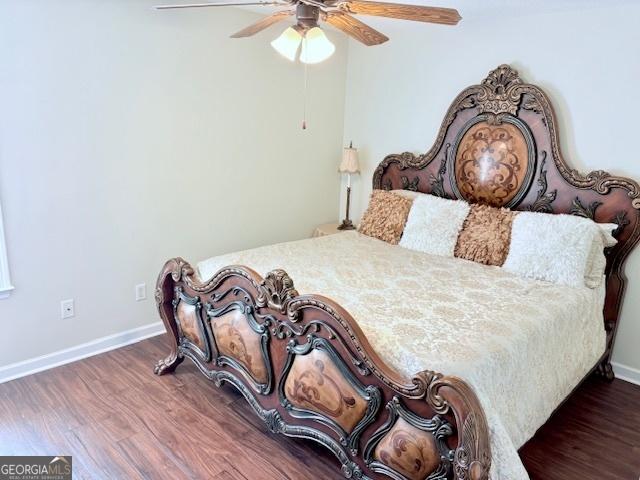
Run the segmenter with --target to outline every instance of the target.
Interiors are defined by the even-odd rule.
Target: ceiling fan
[[[271,44],[277,51],[293,62],[302,43],[300,59],[303,63],[318,63],[331,56],[335,48],[318,25],[320,21],[324,21],[362,43],[368,46],[381,44],[387,41],[388,37],[356,19],[351,14],[377,16],[398,19],[450,25],[456,25],[461,18],[457,10],[449,8],[445,8],[361,0],[278,0],[270,1],[265,0],[250,2],[230,2],[160,5],[154,7],[160,10],[228,6],[246,6],[255,5],[285,7],[285,9],[274,13],[231,35],[232,38],[249,37],[281,21],[295,16],[296,24],[288,28],[275,40]]]

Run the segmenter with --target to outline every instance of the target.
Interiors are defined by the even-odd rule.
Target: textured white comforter
[[[352,232],[281,244],[215,257],[197,264],[199,275],[205,281],[222,267],[231,264],[246,265],[263,275],[274,268],[283,268],[289,273],[300,293],[316,293],[332,298],[349,311],[359,324],[373,347],[388,364],[408,376],[427,369],[461,377],[473,386],[483,405],[490,424],[493,462],[492,478],[496,480],[529,478],[516,451],[529,439],[593,366],[605,351],[605,334],[602,317],[604,289],[574,288],[520,278],[497,267],[488,267],[463,260],[439,257],[404,249]]]

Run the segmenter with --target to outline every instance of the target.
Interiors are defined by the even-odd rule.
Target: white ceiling
[[[489,21],[491,25],[495,25],[506,18],[515,18],[525,16],[590,9],[601,9],[624,5],[637,5],[639,0],[398,0],[380,0],[395,3],[404,3],[455,8],[459,11],[462,18],[461,22]],[[413,28],[425,25],[418,22],[408,22],[382,18],[364,17],[359,17],[373,26],[388,28]],[[446,26],[440,28],[452,28]]]
[[[500,15],[521,15],[589,8],[606,8],[617,5],[631,4],[637,4],[639,0],[432,0],[405,0],[401,1],[389,0],[382,0],[392,3],[403,3],[432,6],[456,8],[464,19],[471,20],[475,18]],[[254,7],[240,7],[259,12],[279,10],[277,8],[258,6]],[[185,0],[184,3],[192,3],[188,0]]]
[[[493,17],[497,15],[506,16],[516,16],[582,9],[599,8],[608,8],[616,5],[637,4],[637,0],[438,0],[439,5],[458,9],[462,17],[470,20],[489,16]],[[429,1],[417,0],[416,3],[427,5]]]
[[[544,11],[549,12],[554,11],[597,6],[604,7],[615,4],[630,4],[637,3],[637,0],[438,0],[434,1],[416,0],[405,2],[408,3],[456,8],[460,11],[462,16],[468,15],[473,17],[500,14],[505,13],[519,13],[524,14]]]
[[[623,5],[636,5],[639,0],[400,0],[380,0],[395,3],[403,3],[432,6],[456,8],[462,16],[462,22],[488,21],[498,22],[507,18],[576,10],[607,8]],[[400,29],[424,28],[424,24],[378,17],[364,16],[357,16],[363,21],[375,28],[385,29],[386,33]],[[259,6],[237,7],[238,8],[267,15],[275,11],[282,10],[282,7]],[[208,2],[215,3],[215,0],[158,0],[158,3],[181,3]],[[213,14],[217,9],[195,9],[194,13]],[[440,28],[452,28],[448,26],[436,26]],[[252,1],[250,0],[236,0],[240,1]]]

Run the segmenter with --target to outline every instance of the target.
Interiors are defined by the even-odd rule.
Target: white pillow
[[[399,245],[406,248],[440,256],[453,257],[458,236],[470,209],[469,205],[466,201],[444,199],[431,195],[418,195],[413,202]]]
[[[597,236],[592,245],[591,251],[587,263],[585,275],[585,285],[590,288],[598,288],[602,282],[606,267],[606,258],[604,254],[604,249],[615,245],[617,241],[613,236],[612,232],[618,228],[618,224],[597,224],[601,229],[602,236]]]
[[[428,195],[423,193],[409,190],[399,189],[393,189],[395,190],[391,190],[391,192],[406,198],[413,200],[420,196],[426,195]]]
[[[605,228],[588,219],[572,215],[560,214],[546,214],[531,212],[520,212],[515,218],[513,222],[510,249],[503,268],[511,272],[525,277],[548,281],[574,287],[599,286],[604,270],[604,258],[603,249],[615,241],[610,233],[607,237]]]

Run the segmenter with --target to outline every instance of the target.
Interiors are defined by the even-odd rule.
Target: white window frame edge
[[[2,208],[0,204],[0,299],[8,298],[14,288],[11,283],[10,276],[6,245],[6,239],[4,231]]]

